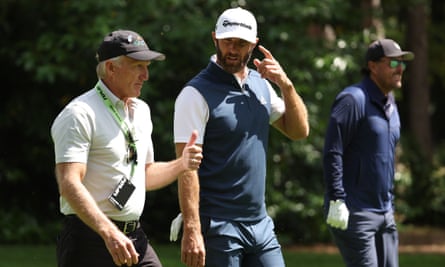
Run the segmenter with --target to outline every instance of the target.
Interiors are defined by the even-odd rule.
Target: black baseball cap
[[[407,51],[402,51],[398,43],[393,40],[389,39],[381,39],[373,42],[369,45],[366,55],[366,62],[371,61],[377,61],[383,57],[401,57],[405,61],[409,61],[414,59],[414,53]]]
[[[134,59],[143,61],[160,60],[165,60],[165,55],[159,52],[154,51],[150,50],[143,38],[137,33],[129,30],[118,30],[110,33],[104,37],[103,41],[99,47],[97,51],[96,57],[99,62],[112,58],[124,55]]]

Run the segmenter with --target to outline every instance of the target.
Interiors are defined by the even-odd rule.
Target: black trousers
[[[75,216],[65,216],[63,228],[60,233],[57,240],[57,257],[58,267],[88,267],[92,266],[97,267],[116,267],[109,252],[108,251],[102,238],[95,232]],[[138,267],[162,267],[159,258],[149,243],[145,233],[141,227],[126,235],[132,240],[139,255],[139,263],[131,266]]]

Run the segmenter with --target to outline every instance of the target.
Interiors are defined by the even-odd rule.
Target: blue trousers
[[[347,267],[398,267],[398,234],[394,217],[392,211],[382,214],[363,211],[351,212],[349,217],[348,228],[344,231],[339,229],[330,227],[331,232]]]
[[[202,216],[202,228],[206,249],[206,267],[283,267],[285,266],[280,244],[279,243],[274,232],[274,225],[271,218],[267,217],[257,222],[238,222],[214,219]]]

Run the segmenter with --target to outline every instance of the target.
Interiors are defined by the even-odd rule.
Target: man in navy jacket
[[[406,66],[406,61],[414,59],[414,53],[407,51],[402,51],[397,43],[390,39],[382,39],[371,43],[366,54],[366,63],[363,69],[364,77],[359,83],[349,86],[340,92],[333,103],[325,141],[324,154],[324,172],[326,188],[325,201],[325,209],[327,213],[327,222],[337,245],[347,266],[398,267],[398,236],[393,209],[395,148],[400,137],[400,119],[392,91],[402,87],[402,75]]]

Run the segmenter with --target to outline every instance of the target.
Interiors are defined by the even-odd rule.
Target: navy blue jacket
[[[345,88],[337,97],[333,105],[326,135],[323,156],[324,173],[326,189],[325,205],[329,204],[329,200],[344,199],[349,210],[358,211],[363,210],[377,212],[384,212],[392,210],[394,195],[393,189],[394,183],[395,148],[400,136],[400,119],[394,97],[391,92],[387,98],[369,77],[365,77],[360,83]]]

